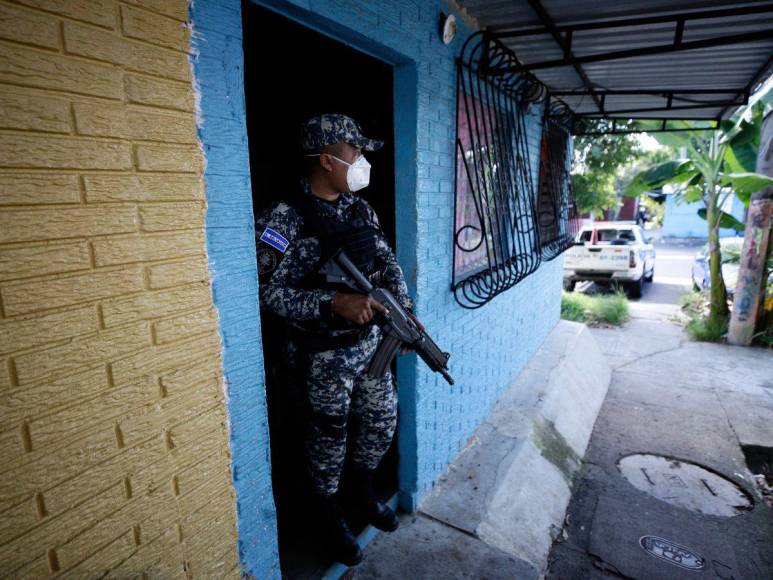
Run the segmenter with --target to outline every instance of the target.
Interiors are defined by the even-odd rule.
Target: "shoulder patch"
[[[264,277],[271,274],[276,269],[279,259],[277,250],[269,248],[263,248],[258,251],[257,255],[258,271],[260,276]]]
[[[287,239],[278,232],[267,226],[259,239],[283,253],[285,252],[289,243]]]

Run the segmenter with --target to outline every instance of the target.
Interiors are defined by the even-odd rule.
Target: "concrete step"
[[[495,563],[511,557],[511,571],[520,570],[518,577],[536,577],[545,569],[548,554],[555,534],[560,532],[574,481],[610,382],[610,369],[595,340],[585,325],[561,320],[527,366],[494,406],[489,417],[476,431],[466,446],[419,508],[419,515],[388,538],[379,538],[372,544],[358,573],[368,577],[395,578],[418,577],[410,573],[417,560],[447,555],[450,538],[463,535],[466,543],[475,542],[478,551],[493,552],[489,577],[496,577]],[[456,563],[454,578],[474,577],[481,569],[466,573],[463,565]],[[415,535],[424,532],[424,528],[436,530],[423,542],[417,542]],[[443,533],[437,531],[438,524],[450,529]],[[405,567],[402,577],[395,566]],[[443,567],[442,558],[436,558],[436,564]],[[476,553],[467,548],[471,557]]]

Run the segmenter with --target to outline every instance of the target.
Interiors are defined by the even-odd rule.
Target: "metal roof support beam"
[[[555,24],[550,16],[546,11],[539,0],[528,0],[529,4],[555,41],[564,51],[564,58],[567,60],[572,60],[576,58],[571,50],[572,35],[568,33],[566,37],[562,37],[556,30]],[[604,103],[596,94],[593,84],[585,72],[579,64],[572,64],[573,67],[585,86],[588,92],[594,101],[600,113],[604,113]]]
[[[700,95],[723,94],[737,94],[744,91],[745,87],[734,87],[723,89],[682,89],[674,88],[652,89],[599,89],[595,91],[599,95],[642,95],[665,96],[670,94],[675,95]],[[557,90],[551,92],[552,95],[559,96],[587,96],[586,90]]]
[[[572,31],[593,30],[609,28],[617,28],[635,26],[714,18],[724,18],[738,16],[759,14],[773,12],[773,2],[760,6],[750,6],[726,9],[688,12],[655,16],[626,19],[593,21],[589,22],[569,25],[557,25],[553,27],[558,34]],[[493,31],[493,35],[503,38],[546,34],[550,32],[546,26],[517,30],[509,30]]]
[[[724,102],[703,103],[681,106],[670,106],[641,108],[637,108],[620,110],[606,110],[604,115],[635,114],[651,112],[662,112],[684,110],[689,110],[704,109],[718,107],[741,106],[743,103],[736,100],[730,102],[722,101]],[[588,112],[586,113],[575,113],[577,116],[589,118],[596,117],[602,114],[595,112]]]
[[[688,128],[644,129],[618,129],[614,128],[610,131],[603,131],[573,132],[573,136],[591,136],[614,135],[623,135],[641,133],[666,133],[677,132],[700,131],[714,131],[719,129],[718,125],[708,127]]]
[[[727,102],[732,106],[740,99],[745,90],[744,86],[739,88],[717,89],[656,89],[652,90],[638,89],[625,89],[621,90],[605,89],[596,91],[599,96],[654,96],[667,99],[667,108],[672,108],[673,103],[685,103],[691,105],[702,105],[708,107],[724,106]],[[698,100],[688,97],[714,94],[733,95],[734,101],[710,101]],[[555,97],[587,96],[588,93],[584,90],[550,91]]]
[[[605,120],[610,121],[616,118],[619,120],[630,121],[663,121],[676,122],[687,121],[716,122],[716,119],[696,116],[681,116],[677,117],[665,116],[655,116],[637,117],[633,118],[630,116],[623,115],[616,117],[610,117],[605,119],[601,117],[596,118],[595,120]]]
[[[575,56],[569,59],[564,58],[557,60],[545,61],[524,65],[526,69],[530,71],[571,65],[575,67],[586,63],[615,60],[690,50],[735,44],[744,43],[773,39],[773,30],[765,30],[752,33],[716,37],[697,41],[683,42],[678,45],[671,44],[646,47],[634,49],[589,55],[579,57]]]
[[[685,23],[685,19],[679,19],[676,23],[675,36],[674,41],[674,45],[677,46],[681,45],[682,42]]]

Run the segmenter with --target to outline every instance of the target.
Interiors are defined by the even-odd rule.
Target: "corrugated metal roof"
[[[480,24],[496,35],[555,94],[561,98],[580,116],[604,116],[610,118],[720,119],[729,117],[767,77],[773,67],[773,1],[662,0],[466,0],[462,4]]]

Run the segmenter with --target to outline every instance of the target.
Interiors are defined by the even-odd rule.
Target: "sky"
[[[646,133],[638,133],[637,136],[638,144],[643,150],[647,152],[655,150],[661,147],[661,146],[655,138],[650,135]]]

